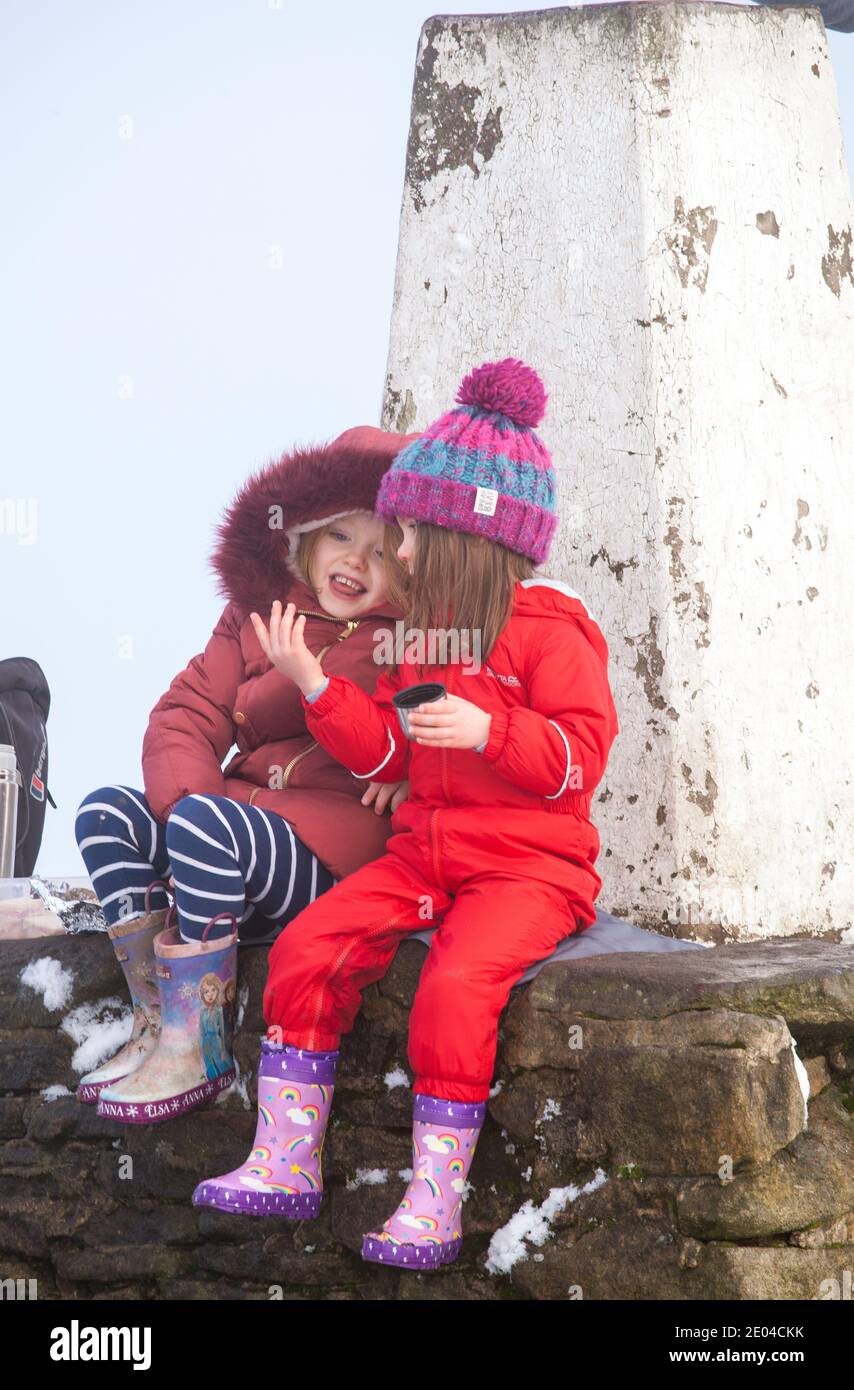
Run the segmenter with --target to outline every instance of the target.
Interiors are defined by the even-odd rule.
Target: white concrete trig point
[[[819,11],[655,2],[488,16],[434,16],[422,29],[415,75],[383,421],[396,430],[422,427],[450,404],[462,373],[486,358],[518,354],[541,370],[551,397],[543,429],[560,474],[562,521],[547,569],[583,593],[607,632],[621,731],[592,807],[602,837],[600,905],[648,926],[672,922],[683,934],[757,936],[834,932],[854,920],[852,729],[854,638],[850,553],[854,524],[854,219],[831,65]]]

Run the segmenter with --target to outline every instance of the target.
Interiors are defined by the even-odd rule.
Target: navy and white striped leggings
[[[110,784],[91,792],[81,803],[74,823],[78,846],[109,926],[145,910],[145,891],[154,881],[174,876],[179,929],[184,941],[199,940],[208,922],[220,912],[232,912],[237,919],[240,942],[271,941],[302,909],[338,882],[280,815],[218,795],[194,794],[178,800],[164,827],[154,816],[143,793],[131,787]],[[149,911],[170,905],[163,888],[155,888],[150,895]],[[230,924],[221,920],[211,930],[208,940],[230,933]]]

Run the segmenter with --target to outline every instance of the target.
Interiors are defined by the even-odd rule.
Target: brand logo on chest
[[[507,675],[502,673],[496,672],[487,664],[486,667],[487,674],[507,686],[521,687],[521,682],[514,674]]]

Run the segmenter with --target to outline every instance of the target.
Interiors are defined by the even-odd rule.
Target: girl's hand
[[[409,783],[407,779],[390,785],[371,781],[361,800],[363,805],[370,805],[373,800],[376,814],[382,814],[389,803],[392,815],[402,801],[406,799],[409,793]]]
[[[274,600],[271,610],[269,631],[258,614],[253,611],[250,615],[259,642],[265,654],[280,673],[295,682],[304,696],[317,688],[324,680],[324,673],[317,658],[306,647],[303,635],[306,615],[301,615],[294,620],[296,611],[294,603],[289,603],[283,613],[280,600]]]
[[[447,694],[442,700],[420,705],[414,711],[407,711],[408,721],[415,737],[414,741],[425,746],[474,749],[489,737],[492,715],[473,703],[452,694]]]

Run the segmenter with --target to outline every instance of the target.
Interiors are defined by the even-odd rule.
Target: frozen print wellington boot
[[[162,1024],[157,1046],[140,1069],[100,1091],[97,1114],[135,1124],[161,1122],[204,1104],[233,1082],[236,1073],[231,1052],[231,1010],[236,984],[237,927],[233,913],[221,913],[210,920],[200,942],[181,941],[177,925],[167,927],[154,939],[155,971],[159,989]],[[207,940],[210,930],[219,920],[227,920],[233,929],[228,936]],[[169,916],[178,914],[173,906]]]
[[[87,1104],[96,1104],[101,1090],[137,1070],[156,1048],[160,1031],[160,1015],[159,992],[155,976],[154,939],[163,929],[168,909],[149,910],[150,894],[155,887],[166,889],[167,885],[158,879],[146,889],[144,914],[108,927],[107,931],[130,992],[133,1009],[133,1022],[130,1038],[114,1056],[81,1078],[77,1091],[77,1100]]]
[[[192,1205],[237,1214],[278,1217],[288,1220],[312,1219],[318,1215],[323,1194],[321,1156],[333,1096],[338,1052],[313,1052],[264,1041],[259,1065],[258,1086],[258,1117],[254,1145],[248,1158],[240,1167],[222,1176],[203,1180],[193,1192]]]
[[[412,1178],[397,1210],[383,1225],[381,1231],[367,1233],[361,1251],[363,1260],[418,1271],[436,1269],[457,1259],[462,1242],[461,1208],[467,1177],[485,1115],[486,1102],[466,1103],[445,1100],[418,1094],[414,1101]]]

